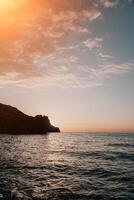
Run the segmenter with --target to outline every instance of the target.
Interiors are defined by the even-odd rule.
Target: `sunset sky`
[[[0,0],[0,102],[14,106],[26,113],[30,115],[42,114],[48,115],[54,125],[59,126],[62,131],[134,131],[134,0]]]

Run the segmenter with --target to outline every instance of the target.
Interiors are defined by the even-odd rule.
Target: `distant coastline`
[[[35,116],[35,117],[27,115],[22,112],[16,108],[9,105],[7,105],[0,103],[0,134],[17,134],[15,135],[24,134],[45,134],[49,132],[60,132],[60,130],[59,128],[54,126],[51,124],[49,119],[48,116],[44,116],[40,115]]]

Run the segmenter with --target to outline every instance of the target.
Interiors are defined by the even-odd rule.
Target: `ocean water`
[[[35,135],[23,136],[0,135],[0,199],[6,200],[10,199],[17,200],[72,200],[76,199],[81,200],[134,200],[134,133],[51,133],[47,135]]]

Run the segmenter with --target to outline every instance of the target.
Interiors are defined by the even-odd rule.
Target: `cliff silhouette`
[[[34,117],[30,116],[27,115],[20,111],[16,108],[8,105],[2,104],[0,102],[0,134],[18,134],[16,135],[23,134],[44,134],[50,132],[60,132],[60,130],[58,127],[54,127],[50,122],[49,118],[46,116],[38,115]]]

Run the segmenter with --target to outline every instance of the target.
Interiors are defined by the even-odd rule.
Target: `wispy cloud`
[[[11,8],[10,12],[5,16],[4,12],[0,13],[0,86],[15,84],[13,85],[24,87],[46,87],[50,86],[69,87],[96,87],[104,84],[104,79],[113,75],[128,72],[133,68],[133,62],[118,65],[112,62],[113,56],[101,51],[102,45],[103,47],[104,38],[98,36],[98,37],[93,36],[90,24],[96,20],[101,19],[102,15],[101,10],[102,6],[106,8],[114,8],[121,2],[117,0],[81,0],[68,0],[70,1],[62,0],[31,0],[23,1],[19,0],[17,4]],[[81,57],[79,53],[77,56],[77,50],[81,53],[83,50],[89,54],[94,51],[97,56],[102,62],[102,64],[91,65],[90,61],[87,65],[81,64]]]
[[[56,66],[46,67],[46,75],[40,71],[40,76],[36,77],[26,78],[18,76],[18,74],[12,73],[8,73],[5,75],[1,76],[0,80],[0,84],[3,85],[14,84],[17,86],[21,87],[32,88],[39,87],[39,88],[52,86],[64,88],[79,88],[92,87],[96,87],[104,85],[106,79],[111,77],[114,75],[119,75],[125,73],[132,72],[130,71],[134,69],[134,61],[118,64],[114,63],[104,64],[106,65],[90,66],[66,66],[62,65]]]
[[[97,55],[98,57],[105,61],[109,60],[110,58],[110,60],[114,58],[113,56],[105,53],[99,52]]]
[[[83,42],[82,41],[82,45],[83,45],[88,48],[90,49],[97,48],[101,48],[101,43],[102,45],[103,39],[101,38],[96,38],[92,39],[89,39]]]
[[[101,16],[101,12],[96,6],[94,2],[89,0],[89,1],[84,0],[83,3],[79,0],[77,2],[73,0],[66,1],[56,0],[29,0],[27,1],[16,1],[16,7],[11,8],[9,16],[1,12],[0,25],[0,75],[4,73],[11,72],[16,72],[28,76],[37,75],[39,70],[35,68],[34,63],[37,57],[44,56],[44,57],[57,51],[61,47],[65,46],[67,44],[69,37],[74,35],[74,33],[79,34],[89,34],[90,30],[82,24],[86,21],[90,22],[95,20]],[[19,4],[21,4],[21,10],[19,10]]]
[[[103,6],[107,8],[111,8],[115,7],[119,4],[120,0],[100,0],[100,2]]]

